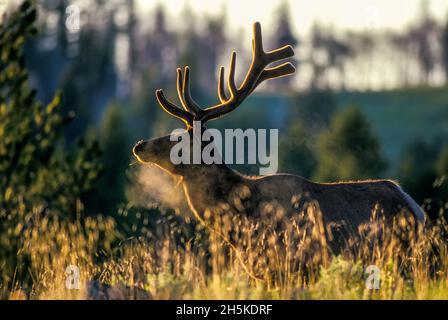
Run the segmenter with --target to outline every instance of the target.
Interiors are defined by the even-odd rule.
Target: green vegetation
[[[27,36],[36,32],[33,26],[36,18],[35,8],[25,1],[19,11],[14,13],[0,29],[1,56],[0,87],[0,214],[2,222],[0,228],[0,276],[4,285],[11,285],[13,278],[29,279],[27,268],[30,257],[28,253],[22,252],[23,236],[28,227],[32,226],[39,217],[47,217],[47,219],[76,219],[83,211],[83,199],[92,188],[99,175],[101,164],[98,160],[99,148],[97,143],[86,143],[80,140],[75,150],[67,150],[58,138],[63,127],[69,119],[62,117],[58,109],[61,101],[61,94],[56,94],[49,104],[43,105],[35,99],[36,91],[30,88],[22,50]]]
[[[349,92],[336,94],[337,104],[342,108],[352,105],[357,105],[366,116],[380,140],[383,151],[389,162],[391,171],[398,168],[394,164],[398,163],[405,148],[417,140],[421,140],[427,143],[434,143],[443,144],[448,136],[448,88],[444,86],[439,88],[424,88],[404,89],[391,91],[369,92]]]
[[[30,253],[30,266],[28,270],[33,279],[31,289],[24,288],[20,279],[15,279],[15,285],[10,287],[3,285],[0,293],[3,298],[18,299],[80,299],[97,298],[106,292],[110,298],[129,299],[140,297],[155,299],[448,299],[448,244],[442,236],[448,231],[446,224],[441,222],[427,227],[417,241],[411,231],[413,227],[400,222],[389,230],[380,223],[366,231],[364,239],[355,241],[353,250],[337,257],[330,257],[325,240],[318,231],[319,223],[310,223],[307,237],[291,228],[279,233],[263,230],[247,221],[235,221],[222,214],[219,224],[220,232],[239,240],[237,248],[230,250],[217,234],[207,232],[199,226],[192,230],[195,235],[189,234],[179,222],[165,215],[153,235],[143,238],[132,238],[115,245],[111,244],[116,226],[109,220],[87,218],[82,226],[76,222],[51,220],[44,217],[22,234],[24,250]],[[67,265],[75,265],[80,269],[79,290],[66,289],[66,280],[69,275],[66,271]],[[370,290],[366,285],[367,276],[366,269],[371,264],[380,269],[380,289]],[[376,227],[386,228],[379,241],[374,241]],[[110,288],[98,288],[95,283],[106,283]],[[98,247],[98,239],[106,235],[102,245]],[[103,252],[101,262],[96,258],[99,252]],[[319,213],[306,212],[319,219]],[[407,242],[403,243],[403,235]]]
[[[322,133],[318,140],[317,150],[318,158],[320,161],[315,174],[315,179],[319,181],[328,181],[375,178],[380,176],[381,171],[385,168],[385,164],[380,153],[378,141],[371,131],[369,124],[363,116],[358,108],[354,107],[344,110],[336,115],[333,119],[327,132]]]

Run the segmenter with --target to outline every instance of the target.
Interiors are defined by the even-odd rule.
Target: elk
[[[182,164],[174,165],[170,160],[170,150],[174,143],[169,135],[155,139],[137,142],[132,152],[139,162],[145,164],[153,164],[173,175],[179,177],[188,205],[196,218],[201,222],[205,220],[204,216],[210,213],[210,208],[217,208],[226,203],[228,210],[232,210],[237,214],[257,219],[262,219],[266,204],[275,204],[282,209],[282,216],[292,217],[308,203],[317,203],[325,225],[345,226],[348,230],[355,230],[363,224],[369,223],[373,210],[379,206],[385,219],[390,219],[403,211],[421,226],[424,222],[425,216],[422,210],[410,196],[396,183],[390,180],[375,180],[327,183],[316,183],[299,176],[290,174],[278,174],[250,177],[240,174],[224,164]],[[188,133],[192,131],[193,121],[200,121],[203,126],[209,121],[217,119],[234,110],[264,81],[293,74],[295,69],[291,62],[268,68],[270,64],[294,56],[292,46],[285,46],[266,53],[263,48],[260,23],[255,23],[253,27],[252,52],[252,62],[242,84],[238,87],[235,82],[236,52],[232,52],[227,85],[230,96],[224,88],[224,67],[220,67],[218,85],[219,104],[203,109],[191,98],[189,80],[190,72],[188,66],[183,71],[177,68],[177,92],[182,108],[175,105],[166,99],[162,90],[156,90],[156,96],[161,107],[168,113],[184,122]],[[235,203],[235,194],[239,195],[239,200]]]

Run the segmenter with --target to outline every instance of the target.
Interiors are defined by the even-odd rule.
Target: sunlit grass
[[[343,251],[337,256],[331,255],[331,247],[324,236],[319,214],[312,205],[305,213],[292,221],[254,222],[224,215],[220,215],[209,221],[207,228],[199,224],[189,238],[185,233],[180,221],[172,220],[168,227],[166,221],[160,224],[161,231],[139,238],[133,238],[117,242],[115,222],[109,218],[88,218],[75,222],[67,222],[44,217],[34,222],[31,227],[22,229],[22,247],[17,254],[28,256],[28,273],[31,280],[31,286],[25,286],[22,279],[15,278],[12,282],[2,284],[1,297],[11,299],[90,299],[94,298],[127,299],[141,298],[150,299],[448,299],[448,245],[445,239],[447,226],[442,219],[426,227],[419,237],[414,224],[399,218],[393,226],[387,228],[380,218],[364,229],[362,238],[354,238],[349,241],[349,249]],[[375,264],[381,271],[380,290],[371,290],[366,287],[365,267]],[[80,286],[78,290],[66,289],[67,274],[65,269],[70,265],[76,265],[80,271]]]

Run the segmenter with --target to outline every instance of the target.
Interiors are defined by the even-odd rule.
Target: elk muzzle
[[[136,159],[140,162],[145,163],[150,161],[149,153],[148,153],[146,149],[147,143],[146,141],[140,141],[138,142],[137,142],[133,149],[133,153]]]
[[[173,143],[176,143],[170,141],[170,135],[162,137],[143,141],[139,141],[133,148],[133,153],[136,159],[140,162],[145,164],[152,163],[159,165],[167,169],[171,169],[172,165],[170,159],[170,151]]]

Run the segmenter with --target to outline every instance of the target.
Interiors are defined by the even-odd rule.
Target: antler
[[[206,109],[201,109],[197,103],[191,98],[189,80],[189,68],[185,67],[184,76],[181,69],[177,69],[177,92],[183,109],[179,108],[167,100],[164,96],[162,90],[157,90],[156,93],[159,103],[165,111],[185,122],[190,128],[195,120],[204,123],[211,120],[216,119],[234,110],[252,93],[259,84],[266,80],[289,75],[295,72],[294,66],[288,62],[272,68],[265,68],[270,64],[277,61],[285,59],[294,55],[292,47],[288,45],[272,51],[264,52],[262,42],[261,26],[259,22],[256,22],[253,27],[252,54],[252,63],[241,86],[238,88],[235,82],[236,52],[232,52],[228,80],[228,86],[230,97],[227,97],[224,86],[224,67],[221,67],[219,72],[218,93],[220,103]]]

